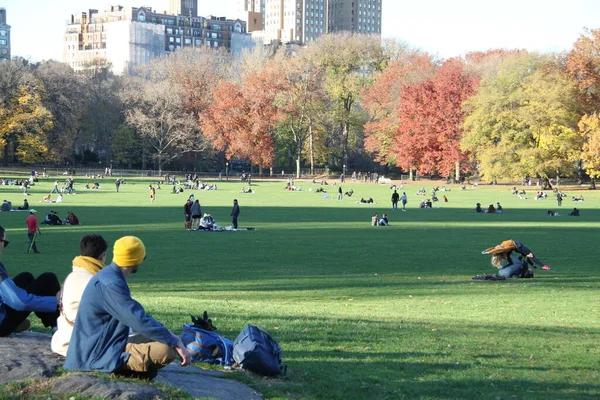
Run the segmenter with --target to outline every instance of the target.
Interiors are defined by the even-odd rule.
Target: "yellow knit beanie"
[[[113,254],[113,262],[121,268],[128,268],[142,263],[146,256],[146,251],[143,242],[138,238],[134,236],[126,236],[119,239],[114,243]]]

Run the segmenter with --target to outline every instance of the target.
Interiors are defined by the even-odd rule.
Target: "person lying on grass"
[[[499,244],[483,251],[482,254],[492,254],[491,264],[499,270],[497,275],[507,278],[515,277],[520,278],[533,278],[533,269],[529,267],[537,268],[539,266],[546,270],[550,270],[551,268],[539,260],[530,249],[520,242],[513,240],[506,240]],[[519,254],[513,254],[514,251]]]
[[[79,307],[64,366],[67,370],[90,371],[113,373],[124,376],[151,380],[157,375],[159,370],[174,361],[177,355],[181,358],[183,367],[191,363],[191,356],[179,337],[172,333],[162,324],[146,313],[142,305],[131,297],[130,289],[125,280],[137,272],[146,257],[146,250],[142,240],[133,236],[125,236],[115,242],[113,250],[113,262],[93,276],[84,290]],[[139,334],[129,337],[130,328]]]

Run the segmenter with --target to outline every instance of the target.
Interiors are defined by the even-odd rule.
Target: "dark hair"
[[[80,255],[92,257],[98,260],[102,254],[107,251],[108,245],[104,238],[100,235],[96,234],[89,234],[82,237],[80,241]]]
[[[3,238],[5,234],[5,230],[1,225],[0,227],[0,238]]]

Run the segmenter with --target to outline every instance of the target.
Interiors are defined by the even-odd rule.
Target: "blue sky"
[[[461,55],[469,51],[482,51],[493,48],[523,48],[531,51],[548,52],[558,52],[568,50],[586,27],[593,29],[600,28],[600,0],[394,0],[383,0],[383,37],[397,39],[410,45],[443,58]],[[53,58],[61,61],[62,53],[62,37],[66,22],[72,13],[89,8],[103,10],[110,5],[148,5],[157,10],[168,9],[168,0],[116,0],[112,2],[105,0],[0,0],[0,7],[7,8],[8,22],[12,27],[12,53],[36,61]],[[228,16],[236,12],[237,0],[199,0],[199,14],[205,16],[209,15]]]

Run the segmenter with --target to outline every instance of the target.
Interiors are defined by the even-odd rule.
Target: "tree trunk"
[[[460,162],[457,161],[455,164],[455,180],[457,183],[460,179]]]
[[[312,127],[312,122],[309,118],[309,148],[310,168],[310,173],[313,177],[315,173],[314,168],[314,162],[315,164],[314,157],[314,141]]]
[[[301,158],[299,153],[296,158],[296,178],[299,179],[301,174],[300,167],[301,169]]]

